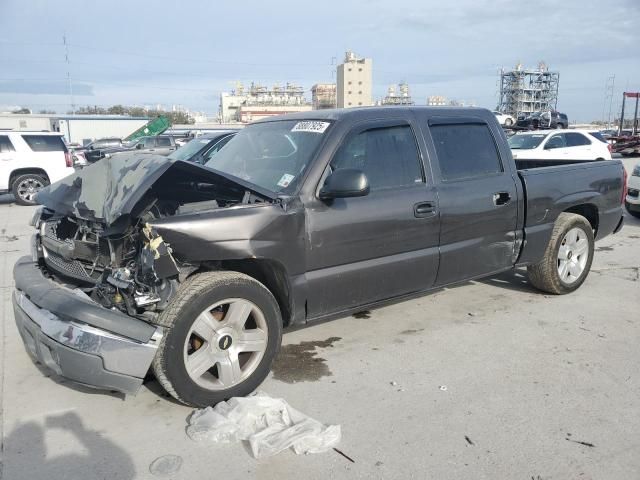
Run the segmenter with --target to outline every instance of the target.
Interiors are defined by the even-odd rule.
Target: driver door
[[[411,126],[406,122],[373,122],[355,129],[345,138],[331,161],[326,174],[341,168],[354,168],[364,172],[369,181],[370,193],[363,197],[339,198],[324,202],[316,198],[306,206],[308,235],[307,254],[308,318],[319,317],[429,288],[434,283],[439,261],[439,220],[435,187],[426,181],[419,149]]]

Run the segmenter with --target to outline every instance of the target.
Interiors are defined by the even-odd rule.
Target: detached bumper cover
[[[107,312],[107,317],[114,312],[106,309],[44,277],[37,266],[29,259],[20,259],[14,270],[16,288],[13,297],[16,324],[27,349],[33,358],[57,374],[84,385],[132,394],[137,392],[155,355],[164,330],[125,315],[113,323],[106,322],[111,331],[105,329],[104,317],[94,321],[101,312]],[[69,312],[92,313],[74,318],[59,311],[55,313],[42,306],[53,305],[58,310],[64,310],[65,303]],[[35,282],[25,287],[24,271]],[[147,330],[139,327],[138,322],[151,329],[147,338]],[[129,331],[133,336],[124,336],[122,331]],[[131,322],[134,327],[124,325],[125,321]],[[40,278],[34,278],[34,271],[39,273]]]

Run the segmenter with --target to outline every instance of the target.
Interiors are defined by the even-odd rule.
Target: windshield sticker
[[[297,123],[291,130],[293,132],[301,132],[320,133],[324,133],[330,124],[329,122],[317,121],[302,121]]]
[[[286,174],[285,173],[277,183],[277,186],[285,188],[288,187],[291,182],[294,178],[294,175]]]

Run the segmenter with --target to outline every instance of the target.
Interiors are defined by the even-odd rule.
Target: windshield
[[[542,134],[522,135],[518,135],[516,134],[508,139],[509,145],[512,150],[519,149],[533,149],[539,146],[541,142],[542,142],[546,135]]]
[[[169,159],[178,160],[188,160],[213,141],[211,138],[198,138],[190,141],[186,144],[175,151],[168,156]]]
[[[286,120],[253,124],[244,128],[209,161],[204,165],[218,171],[238,177],[270,191],[278,193],[294,191],[307,168],[330,123],[326,121],[309,120],[309,121]]]

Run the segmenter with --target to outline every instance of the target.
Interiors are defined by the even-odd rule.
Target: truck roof
[[[440,106],[436,107],[424,106],[375,106],[373,107],[356,107],[348,108],[315,110],[304,112],[299,112],[262,119],[252,123],[261,123],[273,121],[290,120],[338,120],[347,118],[356,119],[369,119],[379,117],[383,118],[395,113],[399,116],[403,115],[409,112],[427,112],[435,116],[461,116],[477,114],[482,117],[488,114],[493,115],[490,110],[484,108],[472,107],[452,107]]]

